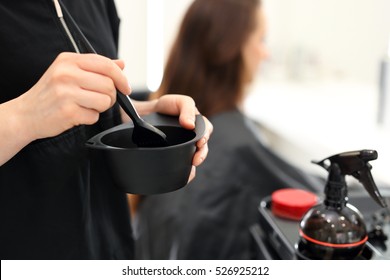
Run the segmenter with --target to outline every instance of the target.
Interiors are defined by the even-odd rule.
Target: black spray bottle
[[[325,188],[325,197],[323,202],[313,207],[305,214],[300,223],[300,237],[297,247],[297,256],[302,259],[356,259],[361,253],[368,238],[366,228],[363,217],[357,208],[348,203],[348,195],[345,175],[350,175],[356,178],[362,184],[373,199],[382,207],[386,207],[386,203],[377,188],[370,172],[371,166],[368,162],[377,159],[377,152],[373,150],[363,150],[341,153],[330,157],[318,162],[313,162],[324,168],[330,173]]]

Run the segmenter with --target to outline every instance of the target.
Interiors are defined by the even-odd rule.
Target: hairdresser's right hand
[[[99,113],[110,108],[116,100],[116,88],[126,94],[130,94],[131,90],[127,80],[122,71],[124,64],[121,60],[114,61],[100,55],[89,54],[61,53],[55,60],[36,84],[28,91],[20,97],[20,107],[28,132],[33,140],[57,135],[68,129],[81,124],[92,124],[98,121]]]

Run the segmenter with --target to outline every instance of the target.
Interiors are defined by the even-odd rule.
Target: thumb
[[[113,60],[113,62],[122,70],[124,69],[125,65],[124,61],[120,59]]]

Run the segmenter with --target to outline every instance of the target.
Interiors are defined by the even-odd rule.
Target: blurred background
[[[390,184],[390,111],[390,96],[386,99],[380,99],[380,87],[381,63],[390,59],[390,0],[262,0],[268,20],[267,44],[270,52],[269,60],[263,64],[253,85],[248,91],[248,97],[244,109],[250,116],[257,120],[264,140],[277,152],[292,162],[314,172],[321,171],[310,163],[311,160],[318,160],[340,152],[357,149],[376,149],[379,154],[378,160],[372,163],[374,168],[372,172],[376,180]],[[192,0],[116,0],[121,19],[120,56],[126,63],[126,72],[134,91],[155,91],[160,83],[166,56],[174,38],[181,18]],[[382,105],[385,116],[380,123],[378,119]]]

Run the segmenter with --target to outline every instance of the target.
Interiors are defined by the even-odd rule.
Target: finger
[[[125,64],[123,60],[117,59],[112,61],[122,70],[124,70]]]
[[[159,98],[156,107],[157,112],[169,115],[179,115],[179,119],[180,125],[187,129],[195,129],[195,116],[198,111],[196,108],[194,100],[190,97],[185,95],[173,94],[168,94]]]
[[[188,129],[193,129],[195,128],[195,124],[196,114],[198,114],[198,111],[192,98],[186,99],[188,98],[178,99],[179,107],[180,107],[179,122],[182,127]]]
[[[75,115],[74,126],[85,124],[86,125],[91,125],[96,123],[99,119],[99,112],[96,111],[96,110],[79,107],[76,114]]]
[[[195,178],[196,174],[196,167],[194,166],[192,166],[189,178],[187,183],[189,183]]]
[[[113,60],[114,63],[118,65],[118,68],[119,66],[121,70],[124,70],[125,66],[125,64],[123,60]],[[131,85],[129,83],[128,87],[129,85],[130,92],[127,93],[123,92],[121,92],[127,95],[131,93],[132,91]]]
[[[203,115],[203,117],[205,124],[206,128],[205,133],[203,136],[196,144],[198,148],[202,148],[205,144],[207,144],[213,131],[213,126],[211,122],[205,117]]]
[[[201,147],[203,148],[198,149],[194,155],[192,163],[194,166],[198,166],[203,163],[205,159],[207,156],[209,150],[208,147],[207,142],[206,144]]]
[[[198,112],[197,108],[196,108],[194,100],[190,97],[185,95],[173,94],[168,94],[161,97],[160,98],[157,104],[157,111],[163,113],[171,115],[179,115],[179,121],[182,127],[189,129],[195,129],[195,117]]]
[[[104,94],[110,97],[111,101],[111,106],[115,103],[116,99],[116,89],[114,84],[112,80],[106,76],[99,74],[88,72],[82,72],[82,73],[78,75],[78,83],[81,88],[87,91],[90,91],[98,93]]]
[[[81,107],[97,111],[98,112],[103,112],[110,108],[112,105],[112,100],[110,96],[102,93],[85,90],[81,90],[83,91],[78,92],[75,102]]]
[[[80,58],[77,62],[80,68],[86,71],[97,73],[104,75],[112,79],[114,83],[116,88],[120,91],[128,95],[131,91],[129,86],[128,81],[120,67],[110,59],[103,56],[98,55],[94,54],[82,54]]]

